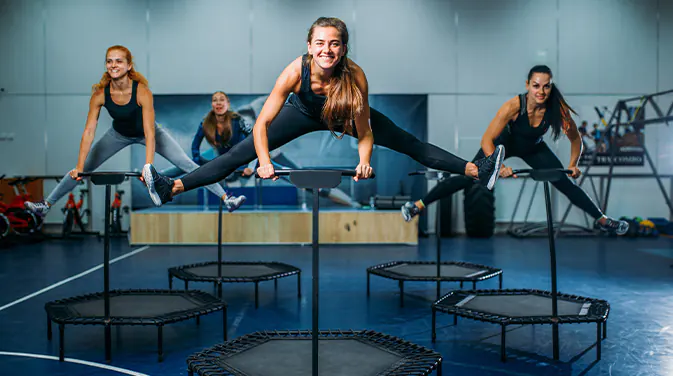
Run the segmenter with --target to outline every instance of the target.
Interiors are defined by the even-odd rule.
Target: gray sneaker
[[[407,222],[411,221],[412,218],[420,213],[420,209],[412,202],[406,202],[401,208],[401,213],[405,221]]]
[[[629,223],[623,220],[616,220],[612,218],[606,216],[606,223],[604,224],[599,223],[597,219],[594,224],[594,228],[598,229],[604,232],[610,233],[614,233],[618,235],[625,235],[629,228]]]
[[[237,197],[233,196],[227,196],[224,200],[224,204],[228,211],[232,212],[239,208],[245,201],[246,200],[246,196],[242,195]]]
[[[498,145],[493,153],[489,156],[473,162],[478,168],[479,182],[490,190],[492,190],[499,176],[499,171],[505,156],[505,149],[503,145]]]
[[[48,212],[50,208],[49,204],[44,200],[43,200],[39,202],[31,202],[27,201],[24,203],[24,207],[28,210],[32,212],[33,214],[41,216],[45,216]]]

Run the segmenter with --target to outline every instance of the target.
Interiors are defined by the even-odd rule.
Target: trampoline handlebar
[[[572,174],[573,172],[572,170],[564,169],[515,169],[517,170],[513,170],[513,174],[523,174],[535,172],[541,173],[550,172],[562,172],[566,174]]]
[[[98,176],[111,175],[120,175],[122,174],[127,177],[138,177],[142,176],[142,172],[79,172],[77,177],[88,177],[96,175]]]
[[[289,176],[290,174],[299,172],[301,173],[314,172],[318,173],[327,172],[340,172],[342,176],[352,177],[356,176],[356,171],[348,169],[278,169],[274,171],[276,176]],[[370,178],[374,178],[376,173],[372,172]],[[255,176],[259,178],[259,174],[255,172]]]

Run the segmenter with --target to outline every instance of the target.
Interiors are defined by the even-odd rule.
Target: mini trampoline
[[[441,364],[443,359],[439,353],[415,344],[384,334],[368,330],[359,331],[319,330],[319,192],[321,188],[333,188],[339,185],[342,176],[355,176],[355,170],[276,170],[276,175],[289,175],[290,182],[299,188],[314,189],[312,215],[312,329],[308,330],[255,332],[215,346],[192,355],[187,360],[189,374],[208,375],[291,375],[295,376],[314,375],[428,375],[435,370],[441,375]]]
[[[523,289],[451,291],[432,305],[432,342],[436,340],[436,312],[443,312],[454,315],[454,325],[457,325],[457,316],[501,325],[501,361],[506,362],[506,325],[525,325],[548,324],[552,325],[553,343],[553,360],[559,360],[559,347],[558,324],[597,323],[597,340],[596,344],[597,360],[601,360],[601,340],[606,337],[609,308],[608,301],[557,292],[556,255],[553,231],[548,231],[551,271],[551,291],[546,291],[531,289]],[[549,182],[562,178],[564,174],[571,173],[567,170],[533,170],[527,169],[515,171],[515,174],[529,173],[534,180],[544,182],[548,229],[552,229],[552,216],[549,189]],[[601,323],[603,328],[601,339]]]
[[[218,217],[218,261],[211,261],[173,267],[168,269],[169,289],[173,289],[173,277],[184,281],[184,290],[188,290],[189,282],[206,282],[215,284],[218,297],[222,298],[222,283],[255,283],[255,308],[259,308],[259,282],[274,280],[275,290],[278,285],[278,279],[291,276],[297,274],[297,286],[298,296],[301,297],[301,269],[291,265],[279,262],[258,261],[252,262],[244,262],[222,261],[222,220],[223,206],[220,199]]]
[[[465,262],[453,261],[441,261],[441,205],[437,205],[435,224],[436,246],[436,261],[394,261],[373,266],[367,268],[367,296],[370,297],[370,278],[371,274],[398,281],[400,296],[400,306],[404,307],[404,283],[409,281],[436,282],[436,300],[441,297],[441,282],[459,282],[462,289],[465,282],[471,282],[474,290],[476,283],[498,276],[499,280],[499,288],[502,288],[502,270],[489,266]],[[410,176],[421,175],[427,179],[441,181],[448,177],[447,173],[439,171],[416,171],[409,173]]]
[[[158,329],[158,360],[163,361],[163,326],[169,324],[195,318],[198,325],[200,316],[222,310],[223,314],[223,338],[227,340],[226,323],[226,303],[214,296],[198,291],[181,291],[138,289],[122,290],[109,290],[110,230],[111,185],[120,184],[128,176],[140,176],[140,173],[109,172],[95,172],[93,173],[80,173],[79,176],[90,177],[93,184],[106,186],[105,204],[104,257],[104,292],[95,293],[58,300],[46,303],[45,308],[47,315],[48,330],[47,337],[52,340],[51,325],[52,321],[59,325],[59,359],[64,362],[64,333],[66,324],[81,325],[103,325],[105,329],[105,354],[107,362],[111,360],[111,326],[132,325],[156,325]]]
[[[339,376],[380,375],[428,375],[435,370],[441,375],[441,355],[434,351],[398,338],[372,331],[319,331],[319,340],[321,375]],[[189,357],[187,361],[189,375],[253,375],[257,376],[278,375],[306,376],[311,375],[311,345],[312,335],[310,331],[269,331],[248,334],[230,342],[212,347]]]
[[[400,306],[404,306],[404,283],[411,281],[437,281],[437,262],[431,261],[394,261],[370,267],[367,270],[367,294],[369,297],[370,291],[370,275],[376,275],[398,281],[400,293]],[[460,288],[463,288],[464,282],[471,282],[474,290],[477,282],[486,280],[497,276],[499,279],[499,288],[502,288],[502,270],[484,265],[464,262],[448,261],[442,261],[439,282],[460,282]]]

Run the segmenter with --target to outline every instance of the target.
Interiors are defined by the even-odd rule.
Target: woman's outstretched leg
[[[173,196],[187,191],[218,182],[228,176],[240,166],[247,164],[257,158],[253,137],[247,137],[224,154],[192,171],[180,179],[173,180],[160,174],[150,165],[146,165],[143,169],[143,176],[147,185],[149,193],[155,205],[160,206],[164,203],[171,201]],[[268,128],[268,144],[271,151],[305,134],[315,131],[326,129],[322,124],[306,116],[293,106],[289,105],[284,105],[281,111]]]
[[[497,147],[495,152],[489,156],[470,162],[429,143],[421,141],[411,134],[400,128],[384,115],[371,107],[370,112],[372,129],[374,136],[375,145],[383,146],[408,156],[427,167],[466,176],[478,180],[490,190],[495,185],[502,160],[505,156],[505,151],[503,146]]]
[[[566,196],[570,202],[581,209],[595,219],[594,227],[602,231],[609,232],[613,232],[619,235],[625,234],[628,230],[629,226],[628,222],[614,219],[605,215],[583,189],[566,175],[563,179],[553,182],[554,187]],[[540,143],[536,148],[535,152],[522,157],[526,163],[535,169],[564,169],[563,165],[557,157],[549,148],[545,143]]]

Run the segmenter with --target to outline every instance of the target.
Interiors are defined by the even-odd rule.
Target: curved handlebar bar
[[[109,172],[105,171],[107,172],[82,172],[78,173],[79,178],[80,177],[99,176],[107,176],[107,175],[111,176],[122,175],[122,174],[127,177],[138,177],[142,176],[142,172]]]
[[[321,173],[328,172],[340,172],[342,176],[347,176],[352,177],[356,176],[356,170],[336,169],[278,169],[274,171],[276,176],[288,176],[293,173],[298,172],[304,173],[313,172]],[[373,171],[370,178],[374,178],[375,174]],[[255,173],[255,177],[259,177],[259,173]]]
[[[516,169],[518,170],[513,170],[513,174],[517,174],[536,173],[534,172],[541,173],[545,173],[562,172],[566,174],[572,174],[572,170],[564,169]]]

